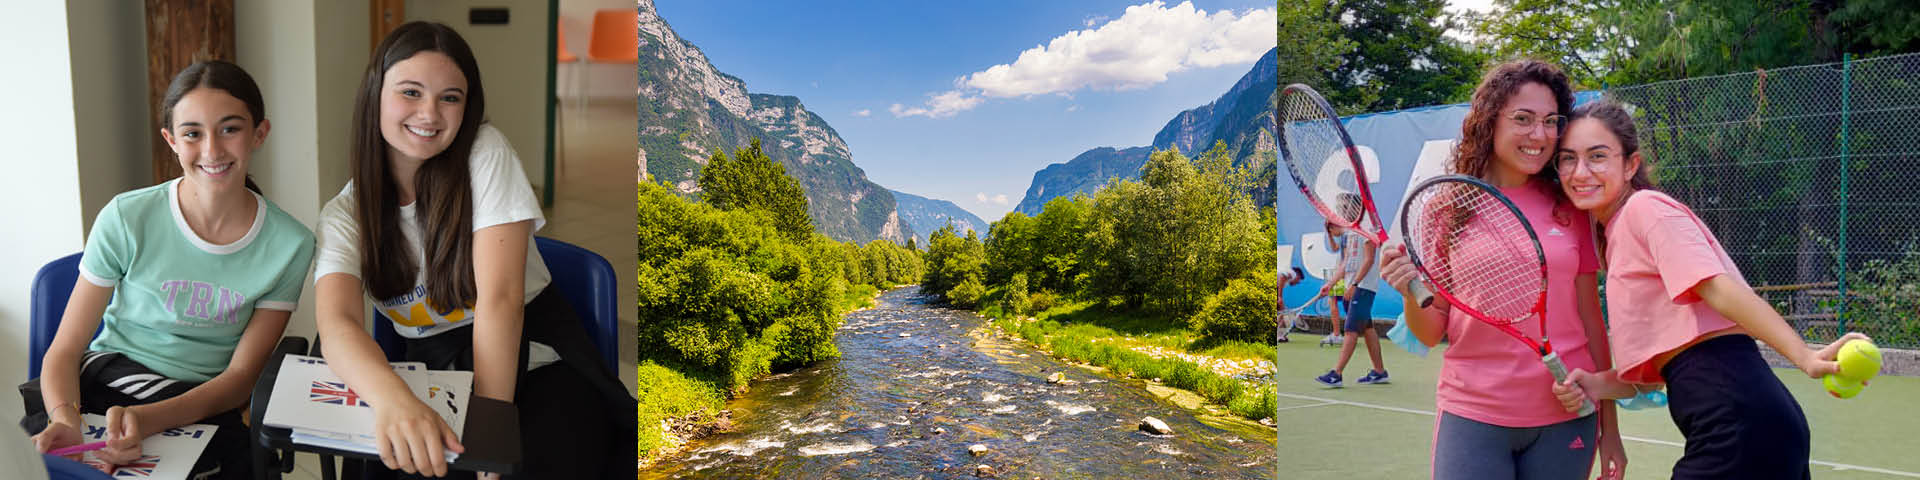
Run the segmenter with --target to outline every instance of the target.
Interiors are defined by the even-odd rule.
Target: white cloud
[[[1083,26],[1088,27],[1093,27],[1094,25],[1107,22],[1111,17],[1103,15],[1089,17],[1083,21]]]
[[[852,113],[853,116],[858,117],[868,117],[872,114],[870,109],[862,109],[856,111]]]
[[[1000,194],[989,196],[983,192],[977,192],[975,198],[977,203],[982,204],[990,204],[1002,206],[1006,206],[1010,205],[1010,200],[1006,194]]]
[[[890,106],[888,111],[897,117],[924,116],[930,118],[941,118],[953,116],[959,112],[969,110],[977,106],[985,100],[979,95],[969,95],[959,90],[950,90],[936,94],[928,94],[929,98],[922,107],[908,107],[897,103]]]
[[[1080,109],[1080,105],[1074,104],[1076,105],[1071,105],[1064,110],[1067,112],[1074,112]]]
[[[1236,13],[1225,9],[1209,13],[1184,2],[1168,8],[1162,0],[1128,7],[1122,16],[1093,28],[1094,19],[1088,19],[1088,29],[1067,32],[1043,44],[1021,52],[1013,63],[996,65],[959,78],[956,83],[986,96],[1002,98],[1070,92],[1084,88],[1118,90],[1145,88],[1165,81],[1170,73],[1197,68],[1207,68],[1253,61],[1273,46],[1276,24],[1275,10],[1269,8]]]

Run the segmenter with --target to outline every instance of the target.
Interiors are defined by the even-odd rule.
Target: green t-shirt
[[[119,194],[96,217],[81,261],[80,273],[88,282],[116,290],[103,316],[103,329],[89,349],[118,352],[171,379],[205,382],[225,369],[255,309],[295,310],[314,250],[314,235],[303,224],[256,194],[257,213],[248,232],[240,240],[224,245],[209,244],[190,230],[177,204],[178,180]]]

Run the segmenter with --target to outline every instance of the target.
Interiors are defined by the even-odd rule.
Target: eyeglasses
[[[1531,132],[1535,125],[1543,125],[1551,133],[1559,133],[1564,125],[1567,117],[1563,115],[1555,114],[1542,116],[1525,110],[1511,113],[1508,118],[1519,130],[1523,134]]]
[[[1593,152],[1583,161],[1576,154],[1562,154],[1556,161],[1556,171],[1564,176],[1575,172],[1578,164],[1585,163],[1588,171],[1594,174],[1600,174],[1608,172],[1614,156],[1606,152]]]

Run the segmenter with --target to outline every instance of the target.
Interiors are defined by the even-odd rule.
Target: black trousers
[[[1684,455],[1673,467],[1673,479],[1809,479],[1810,431],[1801,407],[1761,356],[1753,338],[1745,335],[1728,335],[1701,342],[1678,354],[1661,369],[1669,387],[1669,413],[1685,438]]]
[[[90,351],[83,354],[79,380],[81,395],[81,412],[104,415],[110,407],[150,404],[178,396],[196,387],[199,383],[166,378],[143,365],[117,352]],[[239,409],[233,409],[196,422],[218,427],[192,470],[191,479],[252,479],[252,465],[247,441],[248,429],[243,423]],[[20,387],[28,414],[19,423],[31,434],[37,434],[47,427],[49,421],[37,378]]]
[[[637,404],[632,394],[606,365],[581,326],[577,315],[561,294],[550,287],[525,306],[518,365],[527,365],[530,341],[553,347],[562,360],[531,371],[522,370],[516,383],[515,398],[522,437],[522,471],[510,479],[628,479],[633,473],[635,418]],[[407,360],[425,362],[430,370],[472,370],[472,327],[465,327],[424,338],[407,340]],[[472,472],[455,472],[449,478],[472,478]]]

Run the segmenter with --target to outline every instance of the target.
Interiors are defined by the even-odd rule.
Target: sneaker
[[[1386,384],[1390,383],[1388,374],[1383,371],[1369,371],[1368,374],[1357,380],[1357,383],[1364,385],[1369,385]]]
[[[1343,380],[1341,374],[1330,369],[1327,373],[1315,378],[1317,382],[1328,388],[1341,388],[1343,385]]]

